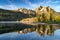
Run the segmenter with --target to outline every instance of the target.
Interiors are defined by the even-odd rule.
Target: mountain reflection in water
[[[41,24],[37,25],[37,27],[27,28],[18,32],[18,33],[23,34],[29,33],[35,31],[37,33],[35,34],[40,34],[42,36],[49,35],[50,36],[54,35],[54,31],[58,29],[60,27],[58,25],[54,25],[44,24]]]
[[[60,40],[60,30],[58,25],[50,25],[48,24],[44,25],[40,24],[35,27],[29,28],[27,28],[17,32],[12,32],[8,33],[0,34],[0,40]]]

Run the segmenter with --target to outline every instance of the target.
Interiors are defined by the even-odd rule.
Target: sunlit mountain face
[[[37,22],[45,22],[52,23],[50,22],[55,23],[57,23],[55,24],[60,23],[59,20],[60,20],[59,16],[60,18],[60,14],[59,14],[53,9],[49,6],[46,7],[40,6],[35,9],[37,20]]]

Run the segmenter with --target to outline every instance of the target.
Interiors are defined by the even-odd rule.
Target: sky
[[[11,10],[17,10],[19,8],[23,8],[32,9],[33,10],[39,6],[49,6],[53,9],[58,12],[60,12],[60,0],[0,0],[0,8]]]

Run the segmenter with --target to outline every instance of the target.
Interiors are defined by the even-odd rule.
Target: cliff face
[[[36,15],[39,17],[37,18],[41,20],[39,21],[46,21],[44,20],[49,21],[47,20],[51,21],[49,20],[54,21],[57,19],[59,20],[58,16],[59,17],[58,15],[57,17],[57,13],[51,8],[49,6],[45,7],[40,6],[35,9],[36,13]]]
[[[51,14],[49,13],[53,14],[56,12],[51,8],[49,6],[45,7],[40,6],[35,9],[37,15],[38,14],[44,14],[42,13],[47,14]],[[53,11],[54,13],[52,13]]]
[[[17,10],[26,14],[35,14],[35,11],[29,9],[29,10],[25,8],[21,8]]]

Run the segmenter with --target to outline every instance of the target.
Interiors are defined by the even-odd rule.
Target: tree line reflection
[[[34,31],[38,34],[42,35],[40,36],[51,35],[49,36],[54,35],[54,31],[59,28],[58,25],[55,25],[43,24],[44,25],[40,24],[35,27],[29,28],[27,28],[25,29],[18,32],[18,33],[23,34],[28,33],[29,31],[29,33]]]

